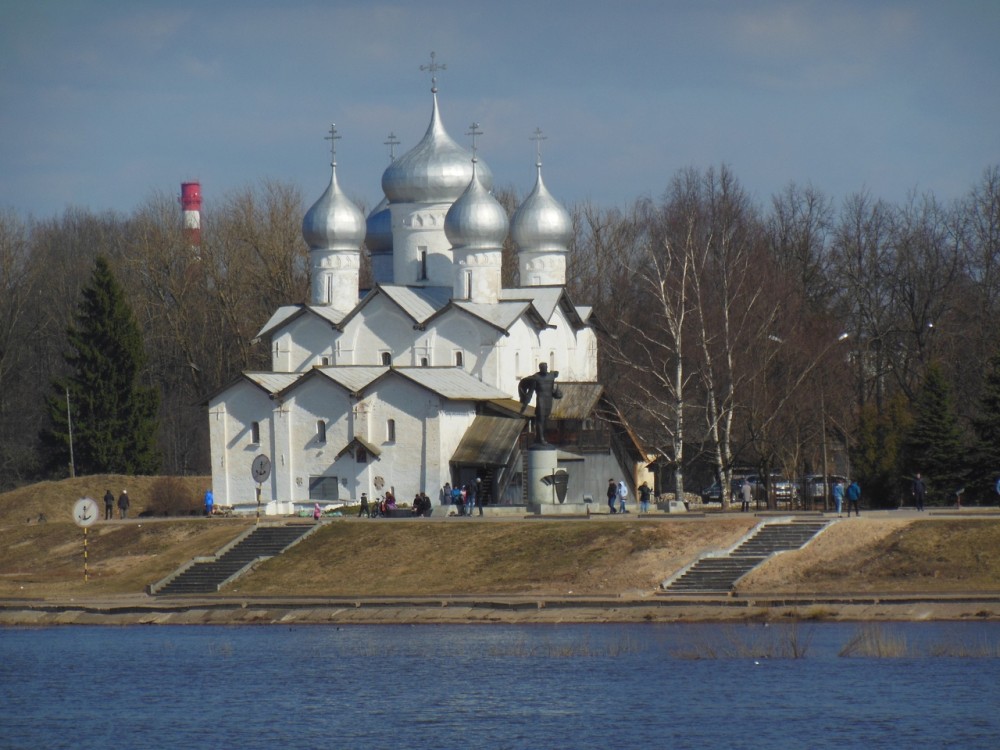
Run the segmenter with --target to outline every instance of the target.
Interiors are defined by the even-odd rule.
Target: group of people
[[[609,478],[607,489],[607,500],[610,514],[629,513],[627,506],[628,494],[628,488],[623,479],[616,482],[613,478]],[[641,513],[648,513],[652,490],[644,481],[638,488],[639,505]]]
[[[475,483],[452,486],[447,482],[442,489],[442,502],[449,502],[454,506],[457,516],[472,516],[474,510],[478,510],[478,515],[483,517],[483,500],[478,478]]]
[[[364,516],[369,518],[386,517],[397,508],[397,504],[393,492],[388,489],[382,497],[374,501],[370,501],[366,493],[362,493],[360,503],[360,507],[358,517]]]
[[[103,499],[105,508],[105,520],[112,520],[114,516],[115,499],[109,488],[107,489]],[[117,505],[119,512],[119,518],[123,519],[127,518],[130,501],[127,490],[123,489],[121,494],[118,498]]]
[[[838,516],[842,516],[842,511],[845,494],[848,502],[848,517],[850,517],[852,508],[857,516],[860,516],[860,510],[859,506],[861,495],[861,491],[860,486],[856,480],[852,481],[845,490],[844,483],[838,480],[834,484],[832,490],[833,499]]]

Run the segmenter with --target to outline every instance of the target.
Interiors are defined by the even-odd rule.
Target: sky
[[[480,123],[479,156],[491,167],[496,183],[526,194],[535,182],[533,131],[541,128],[545,184],[560,202],[624,207],[640,197],[660,198],[679,169],[727,166],[761,206],[791,183],[814,186],[838,202],[860,190],[897,204],[927,192],[948,203],[965,195],[1000,158],[1000,0],[937,0],[549,0],[389,0],[0,0],[0,208],[41,219],[59,215],[68,208],[129,213],[157,196],[178,194],[183,181],[200,180],[206,206],[271,179],[298,187],[308,205],[322,194],[329,180],[329,127],[337,123],[337,175],[342,188],[367,210],[381,200],[380,176],[389,162],[388,133],[398,137],[397,157],[418,143],[431,112],[430,73],[421,70],[435,50],[441,117],[452,138],[468,147],[470,123]]]

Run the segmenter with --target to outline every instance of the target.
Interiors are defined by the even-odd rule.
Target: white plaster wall
[[[273,435],[273,403],[266,392],[243,380],[210,400],[209,406],[209,421],[214,501],[219,505],[256,504],[256,485],[251,475],[251,466],[254,458],[262,453],[272,457]],[[275,476],[273,470],[271,476],[261,489],[262,502],[267,502],[275,497]],[[252,443],[251,424],[256,421],[260,423],[260,444]]]
[[[409,285],[417,284],[451,287],[453,282],[453,268],[451,248],[444,231],[445,216],[450,207],[449,203],[417,204],[390,204],[393,240],[393,283]],[[418,279],[420,265],[419,261],[421,245],[427,247],[427,280]]]
[[[414,339],[424,334],[413,329],[414,322],[386,297],[380,295],[369,304],[345,326],[341,340],[348,342],[353,351],[352,362],[341,361],[337,364],[374,365],[381,365],[380,352],[390,351],[393,365],[406,366],[412,364]]]
[[[274,469],[281,474],[282,500],[290,499],[297,502],[307,502],[309,497],[309,477],[314,476],[337,476],[340,481],[340,497],[360,497],[360,493],[354,494],[357,479],[353,453],[349,452],[339,459],[334,458],[354,436],[353,399],[344,389],[325,378],[310,377],[292,391],[282,407],[288,412],[276,421],[287,424],[287,443],[276,452]],[[318,437],[317,426],[319,419],[326,423],[326,439],[323,443]]]
[[[335,363],[334,354],[336,338],[339,334],[330,324],[314,315],[307,313],[286,326],[272,341],[272,367],[274,372],[299,372],[321,364],[322,357],[327,356],[331,364]]]

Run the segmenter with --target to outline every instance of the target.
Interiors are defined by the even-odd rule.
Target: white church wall
[[[444,366],[458,366],[456,354],[461,354],[461,369],[477,377],[483,382],[496,386],[497,370],[485,359],[492,351],[498,337],[503,335],[498,330],[458,309],[451,309],[432,322],[433,340],[433,356],[432,363]]]
[[[389,353],[391,364],[399,366],[411,365],[413,343],[418,332],[413,329],[413,320],[406,315],[388,298],[381,296],[369,304],[345,326],[341,340],[350,342],[350,347],[353,351],[352,361],[339,361],[338,364],[373,365],[382,365],[382,353]]]
[[[209,404],[210,426],[210,445],[212,462],[213,492],[217,505],[256,504],[256,485],[251,475],[251,467],[254,458],[262,452],[270,457],[274,438],[273,429],[273,403],[268,395],[257,387],[242,380],[212,399]],[[266,502],[275,496],[274,472],[262,488],[262,500]],[[253,426],[256,422],[259,439],[255,442]]]
[[[310,500],[310,479],[316,477],[337,478],[338,494],[329,500],[360,497],[360,493],[354,494],[357,479],[353,453],[349,452],[337,460],[337,455],[353,438],[353,400],[345,390],[324,377],[310,377],[291,392],[282,407],[281,417],[277,421],[288,425],[287,443],[276,450],[275,470],[281,477],[279,483],[281,499],[302,503]]]
[[[322,365],[325,357],[328,364],[334,364],[334,354],[335,340],[338,333],[329,323],[313,315],[305,314],[286,326],[272,342],[272,360],[274,372],[297,372],[306,370],[315,365]]]

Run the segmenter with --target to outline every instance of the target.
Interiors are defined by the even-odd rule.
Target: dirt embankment
[[[593,600],[589,613],[576,613],[575,619],[605,619],[614,602],[660,603],[659,583],[705,551],[730,547],[761,519],[737,513],[682,518],[592,517],[588,519],[464,519],[370,520],[348,517],[329,519],[317,533],[220,592],[219,602],[309,599],[420,597],[522,601],[564,599],[560,619],[569,616],[566,601]],[[0,495],[0,606],[11,612],[23,602],[143,601],[142,606],[158,606],[159,600],[144,597],[145,588],[197,555],[209,555],[253,525],[253,520],[192,517],[99,522],[88,531],[88,581],[84,582],[83,533],[70,519],[71,504],[84,494],[99,498],[107,487],[128,487],[136,515],[156,478],[91,477],[37,485]],[[717,602],[714,610],[687,610],[696,619],[733,616],[732,603],[775,597],[901,595],[995,599],[1000,607],[1000,516],[939,517],[873,513],[835,523],[801,551],[781,554],[742,579],[731,602]],[[623,618],[665,619],[667,606],[654,610],[631,609]],[[452,608],[443,621],[472,620],[483,614]],[[266,614],[223,612],[225,605],[215,612],[225,618],[253,617],[269,622]],[[192,487],[202,491],[206,478],[192,478]],[[541,620],[554,615],[538,611],[531,615]],[[991,614],[997,606],[969,612]],[[440,622],[443,612],[424,619]]]

